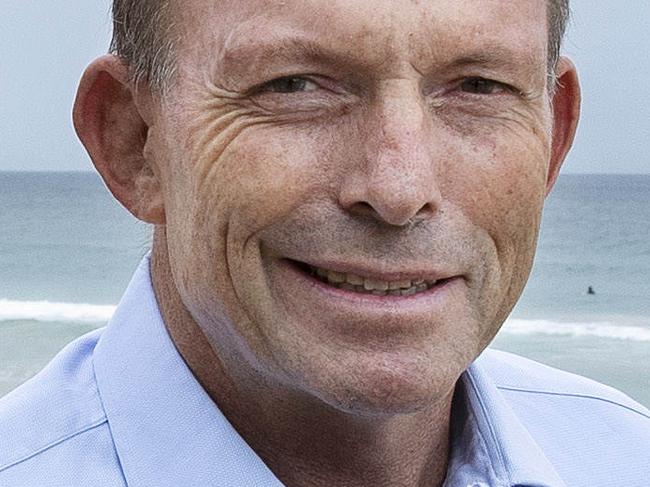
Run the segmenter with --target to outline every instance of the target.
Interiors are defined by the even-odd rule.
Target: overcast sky
[[[79,77],[85,66],[95,57],[106,51],[110,35],[109,0],[0,0],[0,170],[91,170],[91,165],[72,129],[70,111]],[[650,3],[646,0],[627,0],[623,2],[608,0],[572,0],[574,14],[565,50],[575,60],[581,75],[584,96],[583,115],[576,143],[563,172],[569,173],[650,173],[650,97],[646,88],[650,75]]]

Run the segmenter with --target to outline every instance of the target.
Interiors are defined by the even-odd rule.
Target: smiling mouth
[[[380,296],[411,296],[428,291],[434,287],[438,287],[448,282],[452,278],[435,280],[427,279],[406,279],[395,281],[383,281],[357,275],[350,273],[343,273],[314,266],[301,262],[290,260],[291,264],[301,271],[329,286],[351,292],[362,294],[368,294]]]

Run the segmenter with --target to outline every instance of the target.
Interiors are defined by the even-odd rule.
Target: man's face
[[[159,170],[164,192],[168,242],[173,275],[184,303],[222,358],[294,390],[317,397],[341,409],[369,412],[413,411],[449,394],[460,374],[494,336],[521,293],[531,267],[549,168],[551,119],[547,81],[546,1],[452,0],[379,0],[365,1],[321,0],[196,0],[177,9],[179,37],[177,81],[161,105],[146,148]]]

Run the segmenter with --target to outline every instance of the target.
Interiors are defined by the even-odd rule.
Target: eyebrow
[[[222,67],[228,71],[257,73],[266,61],[328,65],[340,67],[353,68],[366,67],[385,63],[385,59],[370,59],[354,55],[354,50],[338,51],[308,37],[298,36],[278,37],[268,39],[255,39],[249,42],[240,42],[224,46],[221,56]],[[546,69],[546,63],[539,59],[534,53],[507,47],[497,43],[486,43],[473,50],[470,46],[467,51],[458,53],[453,58],[433,60],[429,70],[441,72],[478,66],[488,69],[533,73],[542,66]]]
[[[546,69],[546,64],[533,54],[528,52],[523,52],[505,48],[503,46],[489,45],[478,50],[463,54],[459,57],[455,59],[448,65],[453,68],[460,68],[468,66],[481,66],[510,69],[519,69],[523,66],[531,68],[543,65]]]
[[[247,62],[253,70],[264,61],[275,61],[301,63],[350,64],[351,60],[349,56],[327,48],[321,44],[308,38],[300,37],[287,37],[268,40],[255,40],[224,47],[220,57],[220,64],[227,68],[241,67],[242,60]]]

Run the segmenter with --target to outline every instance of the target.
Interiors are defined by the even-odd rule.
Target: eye
[[[509,91],[509,87],[503,83],[479,77],[471,77],[463,80],[460,86],[461,91],[472,94],[483,95],[492,95],[497,93],[501,93],[505,91]]]
[[[259,92],[267,92],[287,94],[302,92],[308,92],[318,90],[318,85],[308,79],[301,77],[283,77],[268,82],[261,86]]]

